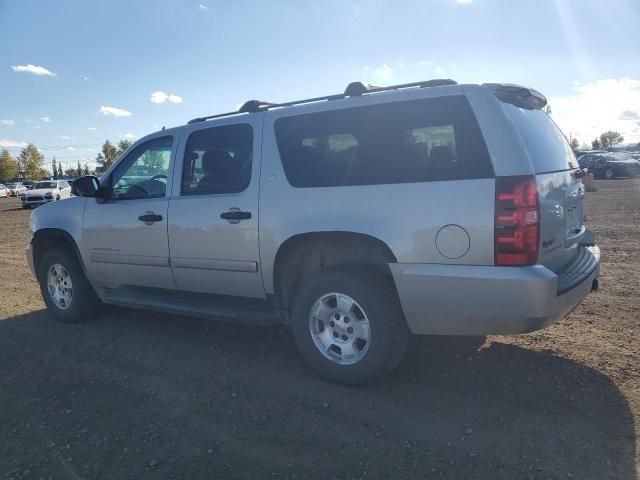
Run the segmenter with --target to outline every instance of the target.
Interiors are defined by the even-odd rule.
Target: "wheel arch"
[[[75,240],[71,234],[63,229],[55,228],[44,228],[35,232],[31,242],[32,246],[33,264],[37,275],[41,259],[46,251],[57,246],[65,248],[75,255],[86,277],[87,274],[84,262],[78,246]]]
[[[386,276],[391,277],[388,263],[397,263],[397,258],[385,242],[371,235],[346,231],[318,231],[298,234],[291,236],[280,245],[275,256],[273,275],[274,294],[279,305],[286,309],[290,309],[298,289],[304,279],[314,273],[332,265],[343,264],[363,265],[381,272]]]

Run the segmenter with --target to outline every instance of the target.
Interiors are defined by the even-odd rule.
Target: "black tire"
[[[604,174],[604,178],[607,179],[613,179],[614,177],[614,173],[612,169],[609,168],[605,170]]]
[[[43,299],[49,311],[56,320],[67,323],[73,323],[85,320],[92,316],[99,304],[99,300],[87,279],[74,253],[65,248],[55,246],[44,254],[38,266],[38,279]],[[73,293],[69,307],[65,309],[60,308],[52,299],[49,293],[47,282],[48,273],[53,264],[59,264],[66,270],[71,278]]]
[[[356,266],[342,265],[328,268],[312,276],[303,283],[295,299],[292,315],[293,322],[292,329],[297,346],[305,361],[324,378],[337,383],[352,385],[362,384],[379,378],[391,372],[402,360],[408,343],[409,331],[392,281],[374,270]],[[356,363],[348,365],[341,365],[328,359],[318,350],[310,332],[309,321],[311,309],[318,299],[332,292],[346,294],[357,302],[366,313],[370,326],[370,342],[364,357]]]

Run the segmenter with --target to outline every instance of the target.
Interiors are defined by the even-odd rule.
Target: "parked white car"
[[[9,190],[4,184],[0,184],[0,198],[7,197],[11,196],[10,195]]]
[[[9,191],[9,196],[18,196],[27,191],[27,188],[23,183],[19,182],[14,182],[12,183],[5,184],[8,189]]]
[[[32,189],[22,192],[20,196],[23,208],[30,208],[54,201],[62,200],[69,197],[71,193],[71,185],[65,180],[53,180],[49,181],[41,181],[34,184]]]

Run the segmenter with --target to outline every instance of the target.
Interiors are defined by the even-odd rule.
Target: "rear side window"
[[[183,165],[182,184],[182,195],[197,195],[235,193],[245,190],[249,185],[251,176],[252,162],[253,130],[249,124],[237,124],[203,129],[192,133],[188,139]]]
[[[493,173],[487,149],[471,108],[464,96],[445,97],[374,105],[280,118],[275,122],[276,140],[287,178],[292,185],[299,188],[420,182],[493,177]]]
[[[509,103],[501,103],[502,107],[523,141],[528,152],[536,173],[552,172],[576,168],[577,164],[575,157],[566,139],[560,130],[550,117],[543,110],[519,108]]]

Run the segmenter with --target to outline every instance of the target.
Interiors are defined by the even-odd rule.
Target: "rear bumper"
[[[573,272],[579,276],[578,282],[573,274],[571,287],[567,290],[561,283],[568,272],[564,272],[560,276],[543,266],[516,267],[472,266],[424,264],[389,264],[409,328],[415,334],[444,335],[488,335],[525,333],[540,329],[567,315],[590,293],[599,273],[599,262],[600,252],[597,246],[583,247],[593,259],[588,265],[589,271]]]

